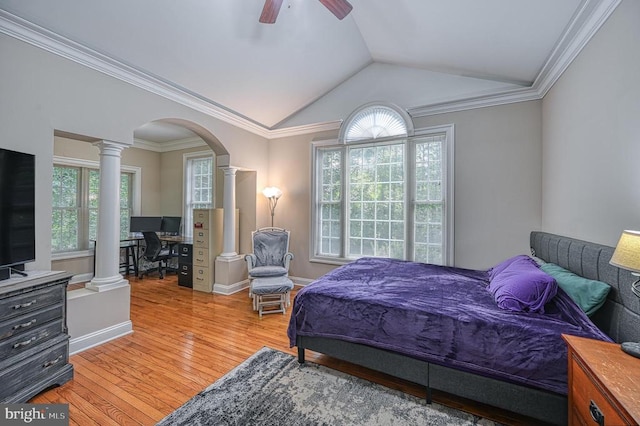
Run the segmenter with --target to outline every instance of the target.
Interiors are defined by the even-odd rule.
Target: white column
[[[94,278],[85,287],[95,291],[103,291],[129,284],[119,273],[120,227],[120,177],[121,151],[128,145],[104,140],[93,144],[100,149],[100,177],[98,211],[97,238],[95,253],[95,267]]]
[[[235,242],[236,238],[235,233],[235,212],[236,208],[235,189],[236,180],[235,182],[237,169],[232,167],[223,167],[224,175],[223,212],[223,252],[219,257],[228,258],[233,258],[239,256],[235,250]]]

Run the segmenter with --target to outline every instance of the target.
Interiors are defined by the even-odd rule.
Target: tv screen
[[[35,155],[23,153],[0,148],[0,267],[14,266],[35,260]]]

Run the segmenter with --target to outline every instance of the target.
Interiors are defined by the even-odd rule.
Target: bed
[[[304,362],[304,349],[316,351],[426,386],[428,400],[432,388],[551,423],[564,424],[567,418],[566,377],[567,362],[562,333],[613,341],[640,340],[640,303],[630,290],[631,275],[608,264],[614,248],[542,232],[532,232],[530,238],[532,252],[538,258],[558,265],[580,276],[604,282],[612,286],[605,301],[590,320],[561,289],[544,306],[544,312],[512,312],[498,308],[492,294],[486,290],[490,280],[489,271],[477,271],[371,258],[362,259],[334,270],[299,292],[295,299],[288,333],[292,344],[298,347],[298,361]]]

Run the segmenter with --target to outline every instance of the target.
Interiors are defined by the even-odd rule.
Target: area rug
[[[311,362],[300,365],[294,357],[279,351],[264,347],[233,370],[208,387],[157,424],[162,426],[177,425],[369,425],[495,425],[492,421],[434,403],[429,405],[423,400]]]

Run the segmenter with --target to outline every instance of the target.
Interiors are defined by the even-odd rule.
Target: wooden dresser
[[[18,403],[25,402],[43,390],[54,385],[61,385],[73,378],[73,366],[68,362],[69,354],[69,337],[67,333],[66,312],[66,290],[71,275],[64,272],[29,272],[33,277],[0,281],[0,403]]]
[[[630,356],[622,351],[619,344],[599,341],[567,335],[562,335],[568,346],[568,377],[569,425],[637,425],[640,421],[640,359]]]

